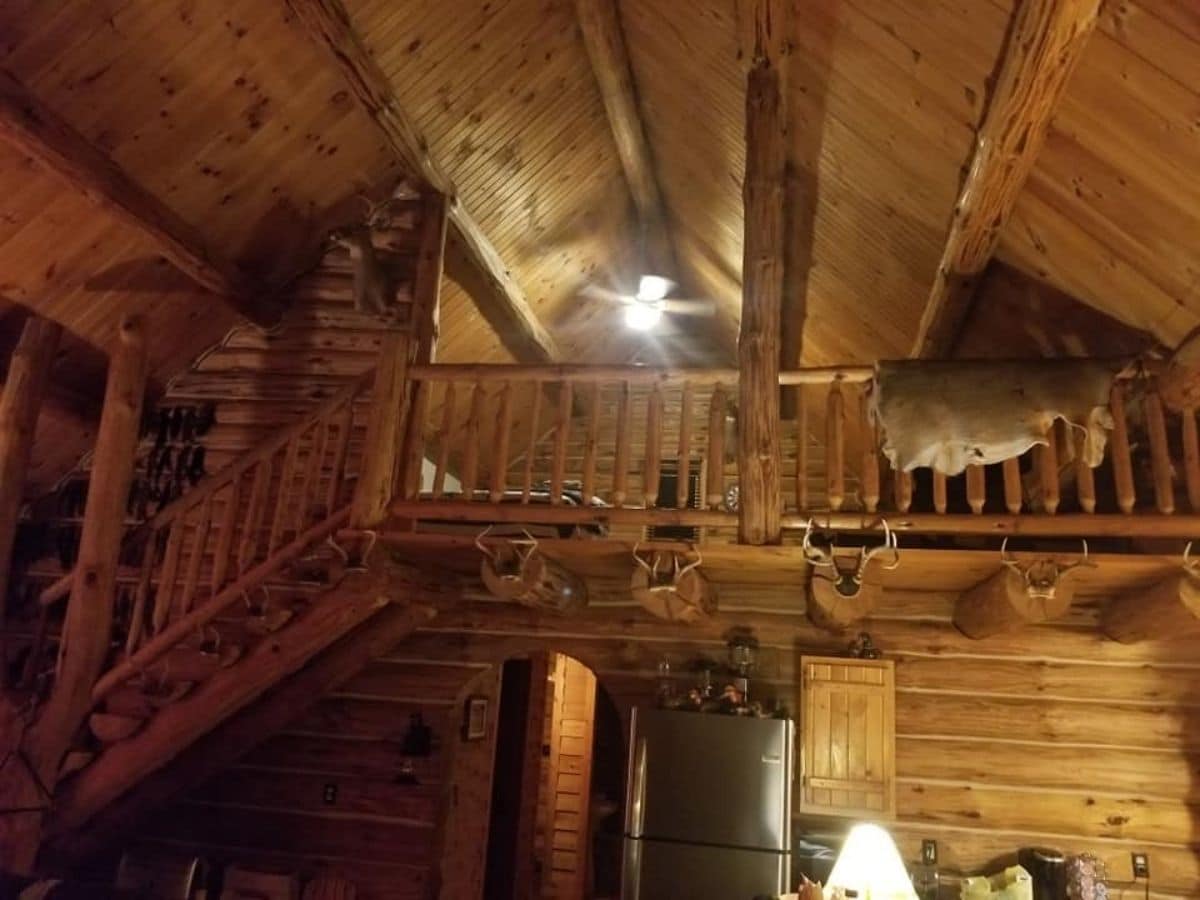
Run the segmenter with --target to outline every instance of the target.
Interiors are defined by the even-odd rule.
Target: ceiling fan
[[[676,315],[713,316],[716,312],[716,303],[710,299],[688,298],[672,298],[668,296],[675,285],[670,279],[656,275],[642,275],[635,294],[625,294],[591,283],[579,292],[587,297],[622,304],[625,308],[624,318],[627,326],[634,330],[647,331],[655,327],[665,313]]]

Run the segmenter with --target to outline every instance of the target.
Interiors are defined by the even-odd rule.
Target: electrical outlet
[[[1134,879],[1149,879],[1149,875],[1148,854],[1141,852],[1134,852],[1131,854],[1133,875]]]
[[[337,802],[338,788],[335,783],[326,783],[324,786],[323,799],[325,804],[332,805]]]

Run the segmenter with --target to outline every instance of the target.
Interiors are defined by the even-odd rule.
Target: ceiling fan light
[[[672,283],[664,277],[655,275],[643,275],[640,279],[636,299],[645,302],[653,302],[663,300],[670,291]]]
[[[626,325],[633,330],[642,331],[648,331],[658,324],[662,316],[662,309],[655,303],[637,302],[626,306],[624,316]]]

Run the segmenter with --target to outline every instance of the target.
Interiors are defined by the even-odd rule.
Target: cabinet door
[[[894,668],[892,662],[816,657],[801,657],[802,685],[801,710],[802,752],[799,797],[800,811],[808,813],[863,816],[877,819],[895,816],[895,781],[894,748],[895,741]]]

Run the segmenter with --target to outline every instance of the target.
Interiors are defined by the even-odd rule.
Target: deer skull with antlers
[[[820,627],[839,631],[853,624],[868,614],[875,606],[881,594],[881,581],[879,571],[897,568],[900,560],[897,536],[883,520],[883,542],[872,547],[863,546],[853,557],[838,556],[832,543],[826,548],[813,544],[813,524],[810,520],[806,528],[803,541],[803,552],[806,560],[814,569],[809,591],[809,615],[811,620]],[[882,554],[891,552],[891,559],[874,567],[870,564]],[[826,574],[821,569],[831,569],[832,573]]]
[[[1001,547],[1001,570],[961,595],[956,605],[954,620],[957,627],[967,636],[978,639],[1013,629],[1021,625],[1052,620],[1061,616],[1068,610],[1074,598],[1074,583],[1066,575],[1077,568],[1095,566],[1090,560],[1087,542],[1083,540],[1083,554],[1079,559],[1064,563],[1052,557],[1040,557],[1024,563],[1008,553],[1006,538]]]
[[[672,551],[656,550],[650,553],[648,559],[639,554],[636,543],[632,551],[635,567],[631,577],[631,592],[641,605],[656,616],[672,621],[695,622],[708,617],[715,610],[715,603],[709,583],[698,569],[703,559],[697,550],[695,560],[687,561],[685,554]]]
[[[577,612],[587,604],[587,588],[580,578],[555,561],[549,559],[539,551],[537,540],[526,532],[524,539],[510,539],[489,545],[483,542],[491,530],[491,525],[476,538],[476,545],[482,554],[481,577],[486,588],[495,596],[529,606],[564,614]]]

